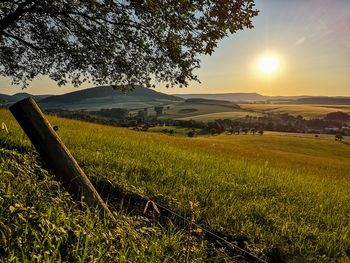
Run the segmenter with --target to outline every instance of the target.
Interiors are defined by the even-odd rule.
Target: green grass
[[[120,187],[150,197],[184,215],[191,214],[190,202],[196,204],[196,221],[221,235],[227,236],[248,250],[270,261],[282,260],[303,262],[307,261],[314,262],[349,261],[350,249],[350,189],[350,146],[327,138],[323,139],[283,136],[274,134],[258,135],[218,136],[189,138],[142,132],[50,117],[51,124],[59,127],[58,134],[79,162],[85,162],[84,170],[88,176],[96,181],[107,180],[116,188]],[[159,261],[167,254],[163,236],[173,239],[173,254],[166,257],[174,258],[184,256],[181,252],[181,233],[160,231],[159,236],[152,236],[160,254],[145,255],[147,249],[142,250],[137,242],[146,242],[142,235],[139,241],[125,237],[126,246],[136,246],[134,254],[124,254],[132,262],[137,253]],[[15,147],[32,151],[31,145],[10,115],[8,111],[0,110],[0,122],[5,121],[10,131],[9,136],[2,132],[0,136],[4,148]],[[199,255],[203,255],[198,261],[209,260],[201,244],[191,254],[193,260]],[[5,226],[18,221],[7,219],[10,214],[1,214],[1,221],[6,220]],[[93,246],[103,246],[103,239],[93,238]],[[55,196],[56,202],[68,202],[63,195]],[[104,232],[103,223],[97,223],[96,231]],[[116,247],[109,253],[123,253]],[[83,219],[86,213],[75,210]],[[43,205],[42,214],[46,214],[47,205]],[[32,185],[40,184],[41,180],[37,179]],[[14,244],[9,250],[17,252]],[[77,245],[76,241],[70,241],[70,245]],[[129,226],[137,233],[137,227]],[[21,194],[26,195],[23,190],[17,190]],[[24,202],[24,207],[29,207],[28,203]],[[23,225],[30,224],[25,219]],[[28,248],[27,254],[34,248]]]
[[[67,192],[65,192],[49,173],[41,168],[41,163],[31,154],[21,154],[5,149],[0,149],[0,244],[1,262],[128,262],[132,259],[132,262],[174,262],[183,261],[188,258],[194,261],[196,256],[200,260],[201,245],[197,244],[191,254],[184,252],[186,240],[183,231],[172,229],[162,230],[156,225],[152,224],[145,218],[135,218],[116,211],[114,213],[118,221],[118,225],[113,227],[104,219],[84,205],[73,201]],[[189,246],[193,247],[192,241]]]

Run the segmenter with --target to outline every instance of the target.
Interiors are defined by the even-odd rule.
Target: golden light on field
[[[274,72],[278,69],[279,63],[278,59],[274,56],[270,56],[270,55],[268,56],[264,56],[260,59],[258,64],[260,71],[266,74],[270,74]]]

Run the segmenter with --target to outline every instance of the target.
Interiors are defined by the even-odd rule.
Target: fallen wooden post
[[[100,209],[100,211],[110,215],[115,220],[112,214],[86,175],[55,132],[33,98],[27,98],[16,103],[10,107],[10,110],[35,147],[42,157],[47,163],[51,171],[74,198],[76,200],[80,201],[84,196],[84,201],[91,207]]]

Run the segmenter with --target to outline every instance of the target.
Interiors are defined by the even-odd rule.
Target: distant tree
[[[232,135],[234,132],[233,128],[229,128],[226,130],[229,135]]]
[[[266,130],[273,131],[275,128],[275,124],[272,122],[268,122],[265,128]]]
[[[264,131],[262,130],[260,130],[258,131],[259,135],[263,135],[264,133]]]
[[[145,118],[144,111],[143,110],[139,110],[137,113],[137,117],[142,120],[146,119]]]
[[[111,84],[123,89],[129,85],[151,85],[149,76],[153,76],[155,81],[165,82],[171,85],[188,85],[188,81],[199,80],[193,71],[200,66],[200,55],[213,53],[219,41],[229,34],[248,28],[252,28],[252,18],[258,14],[254,6],[254,0],[227,0],[223,1],[201,0],[168,1],[160,0],[147,0],[141,1],[129,0],[1,0],[0,7],[0,75],[11,78],[13,83],[27,86],[29,81],[41,74],[47,75],[61,86],[71,81],[75,87],[88,80],[96,84]]]
[[[255,135],[256,131],[257,132],[255,128],[253,128],[250,130],[251,134]]]
[[[118,119],[122,119],[126,118],[129,114],[129,110],[128,109],[120,108],[113,108],[111,109],[102,109],[99,111],[91,111],[92,114],[101,116],[105,117],[109,117]]]
[[[195,136],[195,132],[192,130],[188,132],[187,131],[187,136],[190,137],[194,137]]]
[[[331,120],[346,121],[350,121],[350,115],[346,113],[339,111],[337,112],[328,113],[324,118],[326,120]]]
[[[335,135],[335,140],[338,141],[342,141],[343,139],[343,138],[342,134],[338,133]]]
[[[154,109],[156,113],[157,116],[163,115],[163,111],[164,107],[162,106],[155,106]]]
[[[149,127],[147,125],[143,125],[141,129],[143,131],[148,131]]]

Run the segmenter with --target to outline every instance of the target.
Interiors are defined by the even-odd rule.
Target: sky
[[[166,88],[161,84],[157,86],[156,90],[170,94],[199,93],[219,93],[252,92],[273,96],[282,95],[350,96],[350,0],[256,0],[256,8],[261,11],[258,16],[253,19],[254,28],[238,32],[221,41],[213,55],[201,57],[201,67],[196,73],[202,83],[193,82],[186,88]],[[19,87],[10,85],[10,80],[0,76],[0,93],[11,94],[19,92],[27,92],[33,94],[61,94],[78,90],[70,85],[59,87],[45,76],[41,76],[33,81],[27,89],[23,90]],[[270,73],[265,73],[258,67],[266,56],[272,58],[277,64],[276,69]],[[91,85],[84,85],[78,89],[90,87]]]

